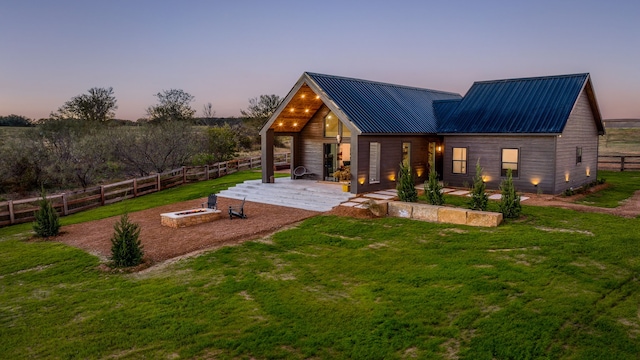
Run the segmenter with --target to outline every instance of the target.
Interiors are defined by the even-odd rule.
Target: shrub
[[[415,184],[410,166],[402,164],[400,164],[400,169],[398,175],[398,182],[396,187],[399,199],[404,202],[417,202],[418,197],[417,192],[415,188]]]
[[[121,217],[119,222],[114,225],[114,234],[111,239],[112,247],[111,251],[113,265],[117,267],[125,267],[139,265],[142,261],[143,255],[143,251],[141,243],[139,239],[140,229],[139,225],[130,221],[126,213],[121,216]]]
[[[40,209],[35,212],[35,222],[33,226],[33,229],[38,236],[45,238],[58,235],[60,227],[59,217],[51,202],[47,198],[43,188],[41,192]]]
[[[503,180],[500,186],[501,191],[502,195],[501,201],[499,205],[500,211],[505,218],[516,218],[520,216],[521,210],[520,198],[515,189],[512,178],[512,173],[511,169],[507,169],[507,178]]]
[[[471,192],[471,197],[469,205],[472,210],[479,210],[483,211],[487,209],[488,201],[488,197],[485,192],[486,186],[482,178],[482,168],[478,159],[476,166],[476,172],[473,185]]]
[[[424,187],[425,192],[428,202],[433,205],[443,205],[445,201],[444,200],[444,196],[442,192],[442,187],[438,180],[438,175],[436,171],[432,168],[429,173],[428,182],[425,182]]]

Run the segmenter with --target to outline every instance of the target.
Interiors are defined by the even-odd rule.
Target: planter
[[[342,186],[342,191],[345,192],[350,192],[350,184],[348,183],[343,183]]]

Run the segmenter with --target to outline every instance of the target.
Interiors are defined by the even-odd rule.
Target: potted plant
[[[334,172],[333,175],[334,178],[342,183],[342,188],[344,192],[349,192],[350,190],[350,178],[351,180],[350,166],[345,166],[345,167],[341,169]]]

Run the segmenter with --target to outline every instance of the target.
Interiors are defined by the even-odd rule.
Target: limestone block
[[[492,227],[496,227],[502,222],[503,218],[503,214],[494,212],[487,212],[468,210],[467,213],[467,225],[474,226]]]
[[[438,210],[438,222],[443,223],[455,224],[466,225],[467,221],[467,210],[463,209],[447,207],[440,207]]]
[[[370,200],[369,205],[369,209],[373,215],[379,217],[383,217],[387,216],[388,208],[388,201],[382,200]]]
[[[438,213],[440,206],[425,204],[419,204],[415,203],[413,207],[412,218],[419,220],[433,222],[438,222]]]
[[[395,217],[406,218],[411,218],[412,216],[413,203],[394,201],[388,203],[388,212],[389,216]]]

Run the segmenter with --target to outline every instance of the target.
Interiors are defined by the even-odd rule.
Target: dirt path
[[[634,193],[633,196],[625,200],[622,205],[615,208],[605,208],[573,203],[572,201],[575,201],[584,196],[580,195],[570,197],[562,198],[554,196],[544,195],[526,194],[531,198],[522,203],[526,205],[543,206],[549,206],[575,210],[585,212],[590,212],[608,214],[624,217],[633,218],[640,215],[640,189]]]
[[[141,226],[140,239],[144,247],[145,266],[149,266],[175,257],[200,251],[218,246],[239,243],[269,234],[285,226],[319,214],[316,212],[257,203],[247,201],[244,209],[249,218],[229,220],[228,215],[219,220],[212,222],[184,228],[174,229],[160,225],[160,213],[199,208],[206,198],[158,207],[129,214],[130,219]],[[111,245],[110,240],[114,231],[114,224],[121,218],[118,216],[100,220],[61,227],[62,235],[55,240],[87,251],[105,261],[110,257]],[[218,207],[225,215],[229,205],[238,205],[241,201],[218,197]]]

